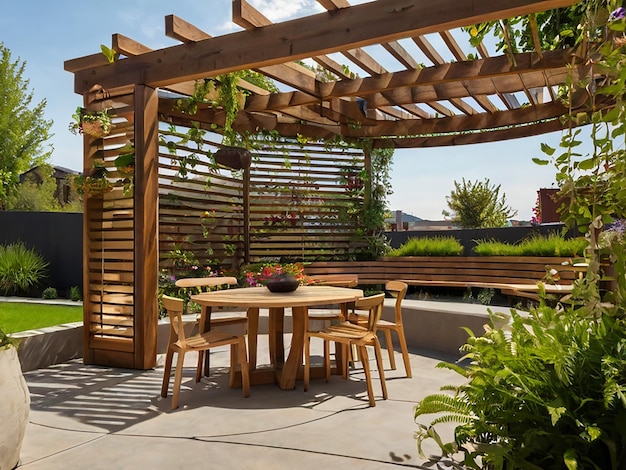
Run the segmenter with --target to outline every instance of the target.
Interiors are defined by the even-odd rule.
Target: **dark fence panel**
[[[49,263],[48,272],[48,279],[44,280],[40,288],[30,294],[38,296],[43,288],[50,287],[56,288],[60,297],[66,297],[71,286],[79,286],[82,293],[82,227],[83,213],[63,213],[0,211],[0,244],[5,245],[21,241],[29,248],[34,249]]]
[[[497,228],[471,229],[431,230],[410,230],[404,231],[386,232],[386,236],[388,237],[393,248],[397,248],[409,238],[420,238],[440,236],[451,236],[457,238],[464,247],[463,256],[474,256],[472,249],[476,244],[476,242],[482,240],[495,240],[508,243],[513,244],[529,236],[534,233],[539,234],[546,235],[550,233],[561,233],[564,227],[564,224],[547,224],[538,226],[507,227]]]

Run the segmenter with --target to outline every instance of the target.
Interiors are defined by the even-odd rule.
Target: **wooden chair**
[[[235,277],[225,276],[212,276],[214,277],[192,278],[184,278],[178,279],[175,283],[176,286],[182,288],[196,288],[198,293],[202,292],[204,287],[206,288],[229,285],[237,285],[238,281]],[[210,328],[242,323],[247,323],[247,317],[244,311],[242,313],[231,315],[212,315],[211,317]]]
[[[347,321],[329,327],[322,331],[305,333],[304,354],[305,363],[304,372],[304,391],[308,390],[310,374],[310,338],[315,337],[324,339],[324,363],[326,374],[326,381],[330,381],[330,356],[329,345],[331,341],[342,348],[342,377],[346,380],[348,376],[347,359],[348,348],[355,346],[362,364],[367,383],[367,389],[370,406],[375,406],[375,402],[369,365],[367,346],[371,346],[374,348],[379,375],[381,383],[383,398],[387,399],[387,390],[384,375],[381,348],[376,333],[376,326],[381,317],[385,294],[379,294],[373,296],[361,298],[355,304],[356,308],[369,310],[367,327],[356,325]]]
[[[172,397],[171,408],[175,410],[178,406],[185,353],[197,351],[199,353],[196,372],[196,382],[200,382],[204,352],[212,348],[225,345],[231,345],[231,358],[229,387],[235,383],[236,362],[240,367],[241,371],[243,394],[247,398],[250,394],[249,371],[245,339],[243,335],[234,335],[216,330],[211,330],[205,333],[187,337],[183,325],[182,313],[184,300],[163,295],[162,299],[163,305],[167,312],[170,320],[170,332],[162,385],[161,396],[167,397],[174,353],[178,353]]]
[[[385,337],[386,347],[388,352],[391,369],[395,370],[396,368],[391,331],[395,331],[397,333],[402,354],[405,369],[407,377],[411,378],[412,374],[409,355],[403,326],[402,313],[402,301],[406,294],[408,286],[406,283],[399,281],[386,281],[385,290],[395,297],[395,319],[393,322],[381,319],[377,323],[377,328],[383,332]],[[364,325],[367,321],[368,317],[357,313],[356,317],[358,324]]]
[[[351,288],[358,286],[358,275],[352,274],[330,274],[328,275],[317,275],[307,276],[312,286],[313,285],[321,285]],[[334,311],[309,309],[309,319],[312,320],[342,321],[346,319],[346,311]]]

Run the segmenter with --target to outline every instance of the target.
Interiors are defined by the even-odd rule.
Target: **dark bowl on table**
[[[279,276],[274,278],[267,281],[265,285],[270,291],[275,293],[280,292],[291,292],[296,290],[299,284],[299,282],[292,276]]]

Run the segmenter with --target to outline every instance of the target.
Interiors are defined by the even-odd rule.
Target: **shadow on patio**
[[[379,383],[374,384],[378,406],[369,409],[364,378],[360,371],[353,372],[347,382],[334,375],[328,384],[322,379],[312,380],[309,391],[303,393],[301,381],[293,391],[284,391],[273,385],[253,386],[250,398],[244,400],[239,390],[228,389],[227,348],[218,348],[212,354],[212,375],[196,384],[193,379],[195,355],[191,355],[186,363],[181,392],[181,408],[170,411],[170,398],[160,398],[160,390],[163,368],[141,371],[84,365],[77,360],[25,373],[32,399],[30,421],[22,451],[21,467],[30,469],[79,468],[134,468],[144,464],[154,468],[179,468],[194,465],[236,468],[338,468],[354,465],[367,469],[395,466],[419,468],[424,461],[419,458],[412,434],[416,427],[413,421],[412,406],[423,396],[438,391],[441,385],[458,382],[460,378],[449,371],[434,368],[438,361],[453,359],[425,350],[413,350],[411,356],[414,378],[407,379],[402,368],[391,371],[385,359],[389,400],[382,401]],[[321,346],[313,342],[314,361],[321,362]],[[260,348],[266,348],[266,337],[260,337]],[[428,453],[436,452],[435,447],[426,449]]]

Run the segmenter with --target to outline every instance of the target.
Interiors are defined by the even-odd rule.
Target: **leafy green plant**
[[[70,289],[69,296],[70,300],[77,302],[82,300],[82,295],[81,290],[79,286],[72,286]]]
[[[515,244],[510,244],[505,242],[484,240],[478,241],[476,246],[471,250],[476,254],[482,256],[545,256],[568,257],[583,257],[588,244],[587,240],[583,238],[578,238],[566,239],[561,235],[552,233],[548,235],[542,235],[534,234]]]
[[[77,107],[76,110],[72,116],[73,120],[69,125],[69,130],[75,134],[81,134],[86,133],[95,137],[102,137],[109,134],[112,128],[112,121],[107,109],[99,111],[89,111],[81,107]]]
[[[582,8],[581,23],[575,29],[579,39],[590,41],[580,47],[582,61],[590,64],[590,76],[571,78],[563,99],[570,108],[575,100],[585,100],[589,114],[570,112],[570,127],[563,135],[560,155],[547,146],[541,147],[546,154],[554,157],[560,194],[568,203],[562,207],[561,217],[571,229],[574,225],[589,238],[586,253],[589,264],[585,277],[574,282],[572,294],[550,308],[543,302],[526,316],[513,312],[509,327],[495,327],[503,320],[493,315],[491,324],[482,337],[471,335],[463,349],[470,364],[466,367],[448,363],[440,366],[454,370],[467,379],[464,385],[443,388],[441,393],[426,397],[415,408],[415,419],[433,413],[443,413],[427,424],[418,423],[416,435],[420,449],[424,439],[434,439],[446,455],[463,452],[463,465],[478,469],[622,469],[626,460],[626,278],[626,247],[621,237],[609,237],[607,248],[597,243],[607,222],[626,219],[623,191],[625,183],[626,102],[624,98],[626,78],[624,7],[617,8],[609,17],[607,9],[615,2],[585,1],[576,6]],[[600,256],[608,252],[615,275],[609,302],[601,298]],[[582,144],[580,124],[590,122],[593,155],[583,155],[578,147]],[[452,441],[446,443],[436,429],[440,423],[458,423]]]
[[[464,249],[460,242],[455,238],[451,236],[434,236],[436,237],[409,238],[397,248],[388,251],[387,256],[397,257],[398,256],[458,256],[462,254]]]
[[[103,162],[95,160],[93,163],[93,168],[90,175],[74,175],[72,183],[77,193],[81,195],[86,194],[90,194],[94,195],[101,194],[111,191],[113,188],[113,183],[108,179],[109,173]]]
[[[467,228],[501,227],[506,225],[507,220],[515,216],[517,212],[509,207],[506,202],[506,197],[504,193],[500,194],[500,185],[491,185],[489,178],[482,182],[478,181],[472,182],[467,181],[463,178],[461,183],[454,181],[455,189],[446,197],[446,201],[451,211],[442,211],[443,215],[450,218],[455,223],[462,227]]]
[[[466,369],[456,364],[442,363],[438,366],[455,371],[467,379],[466,384],[441,388],[446,392],[425,397],[415,408],[415,419],[434,413],[443,413],[427,424],[418,423],[416,437],[420,451],[425,440],[434,439],[448,457],[460,451],[465,453],[464,463],[472,468],[500,469],[505,468],[551,469],[576,468],[616,469],[626,458],[626,385],[623,374],[626,369],[626,339],[623,333],[623,318],[606,315],[596,319],[587,308],[570,308],[560,311],[543,305],[524,317],[513,310],[510,329],[495,328],[494,323],[502,323],[502,317],[492,313],[491,325],[483,336],[478,337],[468,330],[470,336],[463,349],[470,364]],[[444,442],[436,429],[440,423],[459,422],[453,442]]]
[[[12,346],[17,348],[17,340],[14,339],[8,335],[1,329],[0,330],[0,349],[6,349]]]
[[[46,300],[57,299],[58,297],[58,293],[55,287],[49,287],[45,289],[44,289],[42,293],[42,299],[48,299]]]
[[[0,290],[6,295],[22,292],[26,292],[32,287],[38,286],[45,276],[48,264],[40,255],[33,250],[26,248],[22,242],[18,242],[10,245],[0,246]]]

